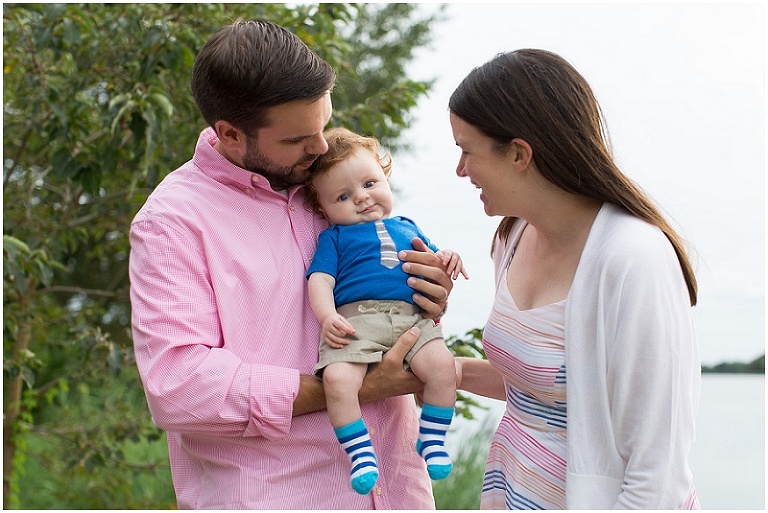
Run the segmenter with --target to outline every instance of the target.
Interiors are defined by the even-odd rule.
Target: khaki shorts
[[[356,330],[356,334],[347,336],[351,343],[341,348],[333,348],[321,339],[319,363],[315,367],[315,374],[321,377],[323,368],[329,364],[338,362],[371,363],[380,362],[383,356],[394,344],[403,333],[415,325],[420,328],[420,335],[414,346],[406,355],[404,367],[408,369],[412,358],[420,348],[428,342],[437,338],[443,338],[441,326],[432,320],[422,317],[419,307],[404,301],[367,300],[343,305],[336,310],[345,317]]]

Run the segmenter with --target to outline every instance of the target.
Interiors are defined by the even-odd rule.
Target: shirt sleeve
[[[412,225],[412,227],[416,234],[416,236],[423,240],[424,242],[432,251],[437,252],[440,250],[424,233],[420,228],[414,221],[407,217],[399,216],[403,223]]]
[[[176,230],[160,223],[145,220],[134,222],[130,234],[131,250],[129,266],[131,286],[132,321],[136,362],[142,378],[149,408],[156,425],[166,431],[221,436],[263,436],[272,440],[285,436],[291,427],[293,402],[299,389],[299,372],[295,369],[247,363],[225,348],[214,294],[204,257],[195,243]]]
[[[676,509],[682,506],[692,492],[688,462],[694,438],[695,413],[698,405],[700,369],[688,293],[676,255],[664,235],[657,231],[655,237],[629,238],[622,243],[623,250],[608,265],[609,281],[616,292],[611,302],[615,308],[615,315],[606,316],[607,384],[609,406],[616,448],[626,464],[623,485],[615,507],[634,509]]]

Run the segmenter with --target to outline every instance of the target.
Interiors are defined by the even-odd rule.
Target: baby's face
[[[325,216],[331,224],[350,225],[379,220],[389,217],[393,208],[394,201],[391,189],[377,157],[372,152],[365,149],[359,149],[349,158],[335,165],[326,172],[314,178],[314,183],[320,206]]]

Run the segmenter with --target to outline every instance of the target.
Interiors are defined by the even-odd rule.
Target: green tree
[[[417,6],[404,4],[149,4],[4,4],[3,228],[4,388],[4,508],[164,508],[174,506],[162,433],[151,422],[132,355],[127,269],[129,223],[137,210],[164,175],[188,159],[203,123],[189,95],[189,77],[195,56],[213,32],[236,19],[264,18],[290,28],[339,71],[332,123],[377,136],[395,150],[400,144],[400,135],[410,122],[408,114],[431,85],[406,79],[404,69],[415,48],[427,44],[434,17],[418,15]]]

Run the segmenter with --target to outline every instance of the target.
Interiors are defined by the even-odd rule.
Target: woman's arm
[[[614,338],[608,340],[608,396],[616,449],[627,464],[622,489],[615,507],[638,509],[678,509],[689,500],[693,485],[689,472],[690,451],[695,438],[695,422],[699,393],[700,367],[688,294],[675,254],[663,235],[659,234],[656,247],[646,242],[647,249],[635,248],[635,262],[624,271],[616,311]]]
[[[501,374],[486,360],[478,358],[460,357],[455,359],[456,365],[457,388],[478,395],[503,401],[506,401],[506,388]]]

